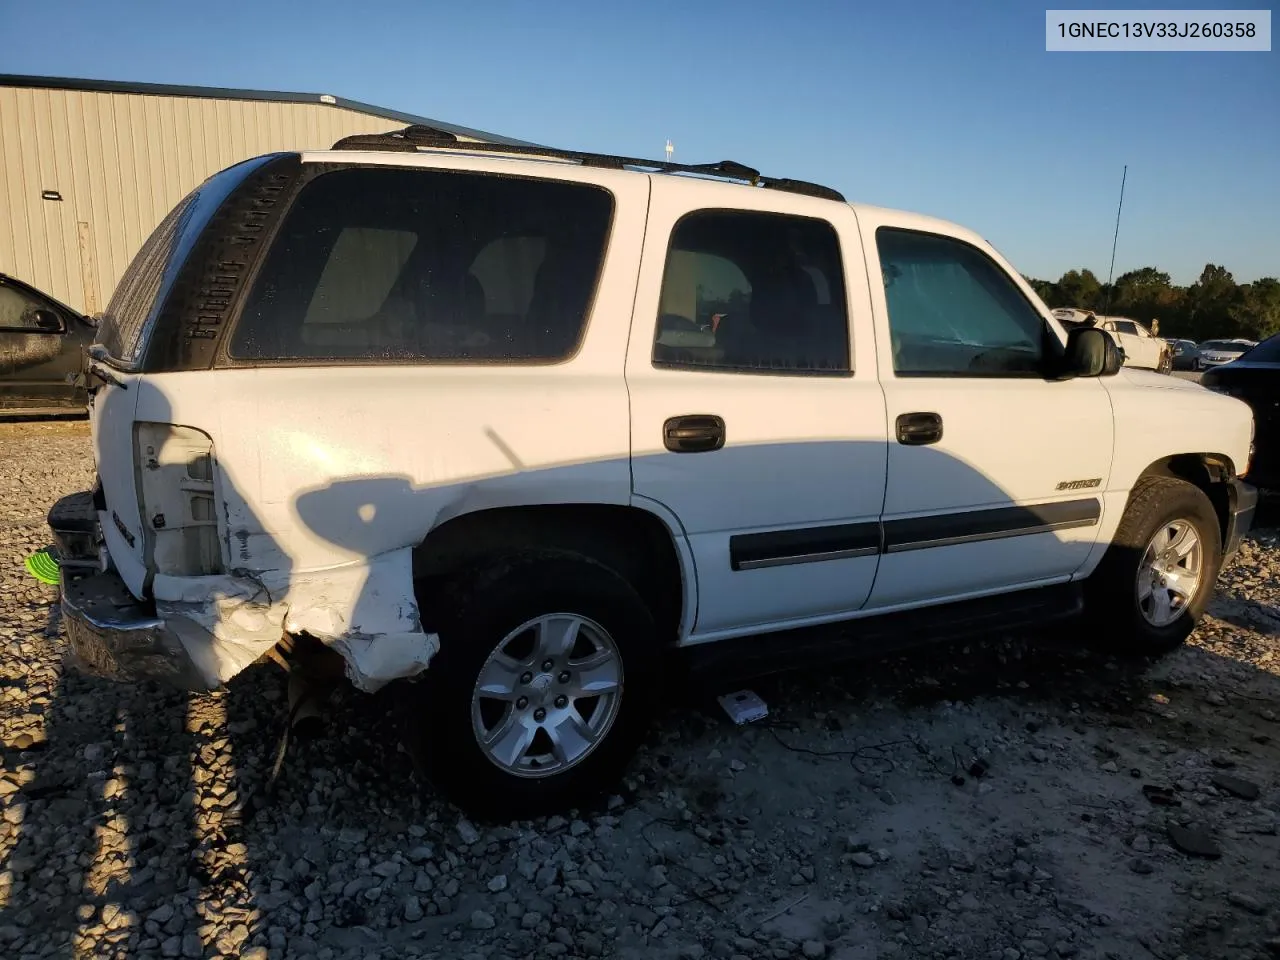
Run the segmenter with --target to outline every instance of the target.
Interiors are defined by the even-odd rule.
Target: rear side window
[[[674,228],[668,251],[652,359],[654,366],[771,374],[846,374],[850,372],[848,317],[838,237],[830,223],[815,219],[752,211],[704,210],[686,215]]]
[[[582,337],[606,248],[614,201],[607,191],[591,185],[446,171],[356,168],[322,174],[305,187],[289,210],[249,296],[229,346],[231,357],[246,360],[353,360],[556,362],[573,355]]]

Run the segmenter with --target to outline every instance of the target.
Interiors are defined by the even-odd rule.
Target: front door
[[[976,238],[906,228],[884,215],[860,216],[871,273],[884,281],[873,293],[889,434],[883,556],[869,607],[878,608],[966,597],[1067,580],[1082,566],[1096,539],[1112,454],[1112,416],[1108,393],[1098,379],[1047,380],[1050,358],[1062,348],[1058,332],[996,253]]]
[[[835,620],[863,606],[875,577],[885,473],[884,400],[877,381],[871,337],[850,339],[850,314],[860,310],[865,331],[868,297],[857,224],[850,208],[773,191],[720,187],[735,209],[707,208],[708,184],[664,178],[651,201],[626,369],[631,404],[633,489],[637,502],[659,503],[683,525],[696,566],[698,605],[691,641],[711,640],[758,628]]]
[[[70,404],[77,391],[73,381],[81,364],[79,331],[67,313],[22,284],[0,277],[0,407],[12,410],[54,408]]]

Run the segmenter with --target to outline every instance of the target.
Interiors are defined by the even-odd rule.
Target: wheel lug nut
[[[553,661],[550,659],[548,659],[543,661],[542,668],[543,672],[549,672],[553,669],[554,665]]]
[[[557,697],[555,701],[555,706],[560,709],[562,709],[567,706],[568,700],[566,696],[562,695]]]
[[[534,713],[534,718],[536,722],[541,722],[545,719],[546,713],[545,709],[539,707]]]
[[[529,702],[527,697],[522,696],[517,699],[516,704],[517,709],[523,710],[527,707]]]
[[[522,684],[528,684],[532,682],[533,677],[530,672],[525,672],[520,679]]]
[[[560,673],[558,679],[560,683],[564,684],[569,682],[571,678],[570,674],[567,670]]]

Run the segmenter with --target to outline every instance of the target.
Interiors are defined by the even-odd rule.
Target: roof
[[[412,125],[424,125],[460,136],[488,142],[522,146],[537,146],[528,142],[327,94],[259,90],[60,77],[0,74],[0,87],[17,87],[227,100],[243,100],[306,104],[322,104]]]
[[[342,138],[331,147],[332,151],[390,152],[420,154],[424,151],[442,151],[457,150],[469,153],[499,155],[516,159],[558,160],[597,168],[671,174],[687,174],[702,178],[717,179],[786,191],[844,203],[844,196],[831,188],[805,181],[765,176],[752,167],[730,160],[700,164],[686,164],[540,146],[485,143],[460,143],[455,135],[445,129],[426,125],[410,125],[402,130],[376,134],[356,134]]]

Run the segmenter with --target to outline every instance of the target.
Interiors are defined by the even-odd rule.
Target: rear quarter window
[[[354,168],[323,173],[304,187],[287,214],[230,339],[228,354],[236,361],[363,361],[552,363],[571,357],[581,340],[604,258],[613,211],[613,196],[600,187],[569,182],[423,169]]]
[[[234,165],[210,177],[178,203],[157,226],[139,250],[121,277],[99,322],[96,340],[113,362],[131,367],[139,360],[156,317],[184,262],[215,213],[237,185],[272,158],[263,156]]]

